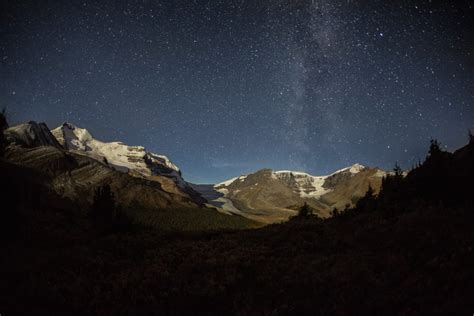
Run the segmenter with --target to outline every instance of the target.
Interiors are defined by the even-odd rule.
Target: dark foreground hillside
[[[91,238],[78,237],[77,232],[63,233],[60,238],[37,231],[41,236],[31,235],[4,245],[1,263],[1,306],[5,314],[19,313],[52,314],[69,312],[110,314],[149,313],[194,314],[205,311],[226,314],[280,314],[305,312],[309,314],[470,314],[474,308],[474,250],[473,213],[463,210],[424,209],[418,212],[388,218],[366,214],[347,220],[333,220],[323,223],[311,220],[273,226],[258,230],[235,232],[163,235],[148,231]]]
[[[166,232],[140,227],[123,232],[99,233],[90,228],[87,218],[76,216],[73,208],[56,200],[57,207],[34,206],[45,204],[24,203],[18,208],[2,208],[4,223],[7,219],[12,225],[1,225],[10,232],[3,235],[0,265],[0,305],[2,314],[200,314],[300,314],[345,315],[349,314],[470,315],[474,312],[474,219],[473,198],[466,186],[472,183],[473,142],[454,154],[441,152],[435,145],[425,163],[403,178],[396,174],[385,180],[380,197],[367,196],[353,209],[326,221],[311,217],[294,219],[287,223],[253,230],[191,233]],[[13,183],[13,187],[22,187],[24,195],[34,189],[25,183]],[[20,174],[25,170],[9,168],[9,173]],[[4,182],[2,193],[9,187]],[[442,190],[451,186],[458,188]]]

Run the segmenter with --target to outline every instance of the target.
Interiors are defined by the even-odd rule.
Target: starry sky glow
[[[407,169],[424,157],[431,138],[437,138],[448,149],[453,150],[466,143],[468,128],[474,129],[474,45],[473,4],[468,1],[410,1],[290,0],[140,1],[7,1],[1,3],[0,56],[1,68],[0,99],[7,112],[11,124],[32,120],[46,122],[51,129],[67,121],[86,128],[98,139],[106,141],[119,140],[131,145],[143,145],[150,151],[166,155],[182,169],[184,177],[190,182],[211,183],[263,168],[300,170],[315,174],[325,174],[355,163],[391,169],[396,161]]]

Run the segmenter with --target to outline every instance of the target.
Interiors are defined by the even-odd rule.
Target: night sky
[[[0,9],[1,107],[5,106],[11,124],[32,120],[46,122],[51,129],[67,121],[88,129],[96,139],[108,141],[119,140],[131,145],[143,145],[150,151],[166,155],[182,169],[185,180],[203,183],[211,183],[264,168],[300,170],[319,175],[356,163],[391,169],[396,161],[405,169],[424,158],[431,138],[437,138],[450,151],[467,143],[468,128],[474,129],[474,31],[473,5],[466,1],[354,1],[344,0],[272,1],[268,0],[210,1],[2,1]]]

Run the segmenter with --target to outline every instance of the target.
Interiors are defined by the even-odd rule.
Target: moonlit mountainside
[[[181,176],[180,169],[165,156],[156,154],[146,151],[144,147],[140,146],[129,146],[121,142],[104,142],[94,139],[86,129],[78,127],[70,123],[64,123],[63,125],[51,131],[57,139],[66,149],[83,153],[109,164],[119,171],[135,173],[145,177],[156,175],[164,175],[174,179],[178,185],[184,188],[187,185]]]

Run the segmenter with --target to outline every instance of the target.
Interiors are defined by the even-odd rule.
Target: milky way
[[[446,149],[453,150],[467,142],[468,128],[474,129],[473,26],[473,8],[469,1],[408,1],[401,3],[397,1],[194,1],[3,1],[1,6],[1,99],[12,124],[30,120],[44,121],[52,128],[66,121],[88,129],[95,137],[106,141],[119,140],[131,145],[142,145],[151,151],[167,155],[182,168],[185,178],[197,182],[214,182],[264,167],[301,170],[314,174],[324,174],[357,162],[389,169],[397,162],[406,169],[423,159],[430,139],[438,138]]]

